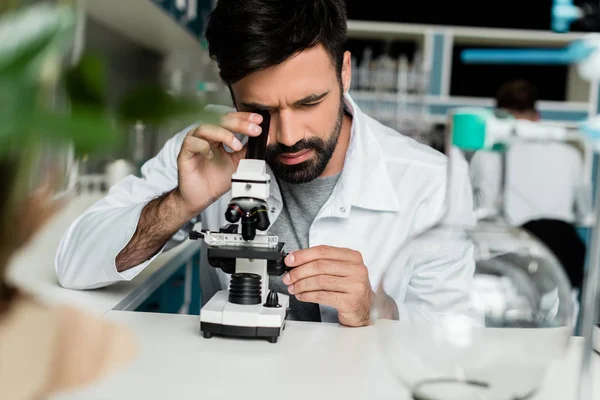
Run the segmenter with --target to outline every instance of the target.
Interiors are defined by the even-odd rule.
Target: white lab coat
[[[584,159],[579,149],[568,143],[524,143],[513,144],[505,155],[505,180],[504,189],[502,187],[502,155],[495,152],[477,152],[473,157],[470,164],[470,173],[475,194],[475,207],[483,209],[493,209],[501,190],[504,190],[504,208],[506,221],[514,226],[520,226],[530,221],[541,219],[554,219],[575,224],[585,219],[591,208],[591,191],[584,172]]]
[[[437,222],[446,214],[447,160],[445,156],[398,133],[362,113],[350,96],[346,94],[346,102],[353,117],[351,138],[343,170],[336,186],[312,224],[309,233],[309,246],[326,245],[348,248],[361,251],[374,291],[387,267],[394,266],[393,274],[388,274],[385,285],[387,292],[397,303],[402,320],[429,319],[440,313],[464,313],[469,309],[474,268],[471,242],[458,238],[447,243],[436,243],[434,248],[419,248],[419,254],[403,255],[401,251],[407,239]],[[150,263],[152,259],[121,273],[116,271],[115,258],[128,243],[135,231],[141,211],[150,200],[177,186],[177,157],[186,134],[184,130],[169,140],[157,156],[142,166],[142,177],[129,176],[111,189],[106,197],[93,206],[74,222],[61,241],[56,258],[56,270],[60,284],[66,288],[83,289],[97,288],[133,278]],[[452,204],[457,205],[445,218],[456,224],[472,224],[474,220],[471,189],[466,162],[458,161],[453,174]],[[228,276],[209,266],[204,256],[201,262],[203,299],[208,300],[214,291],[227,288]],[[215,230],[226,223],[224,214],[230,195],[226,194],[200,214],[202,227]],[[271,223],[277,219],[283,204],[276,180],[272,180],[269,202]],[[187,239],[190,224],[176,234],[161,252]],[[321,315],[324,322],[337,320],[337,311],[321,305]]]

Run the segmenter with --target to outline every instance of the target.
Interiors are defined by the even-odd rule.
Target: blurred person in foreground
[[[36,293],[29,293],[9,283],[7,273],[8,267],[16,268],[20,265],[11,262],[20,251],[25,250],[42,228],[62,206],[64,202],[55,200],[55,186],[50,178],[36,190],[21,200],[14,201],[14,165],[2,159],[0,163],[0,173],[6,188],[0,195],[0,393],[3,399],[26,400],[46,398],[53,394],[80,388],[104,377],[132,359],[136,352],[136,344],[130,332],[111,322],[73,307],[64,305],[49,305],[36,298]]]
[[[475,198],[475,207],[492,207],[499,193],[501,186],[501,180],[505,179],[504,211],[507,222],[513,226],[522,227],[542,241],[554,254],[565,269],[573,287],[580,289],[583,281],[586,246],[578,233],[575,224],[588,210],[589,199],[585,199],[589,193],[583,183],[583,156],[581,150],[570,143],[550,142],[530,142],[513,144],[506,154],[486,152],[477,152],[473,157],[470,164],[470,170]],[[540,121],[540,113],[537,107],[538,97],[536,87],[525,80],[515,80],[506,83],[498,90],[496,98],[496,109],[512,114],[513,118],[535,122]],[[506,169],[502,172],[503,156]]]
[[[76,289],[93,289],[132,279],[160,254],[185,240],[192,225],[200,220],[204,229],[217,230],[226,223],[224,215],[230,197],[231,177],[245,153],[244,138],[259,135],[261,118],[251,110],[268,110],[271,114],[267,156],[271,185],[269,234],[277,235],[289,253],[284,263],[293,269],[281,277],[271,277],[270,289],[291,295],[290,320],[337,322],[347,326],[368,326],[377,283],[388,266],[403,263],[400,273],[389,282],[388,317],[401,320],[432,319],[438,314],[468,312],[474,269],[471,243],[437,244],[436,249],[424,249],[406,262],[396,258],[404,243],[412,236],[439,221],[445,214],[447,157],[408,138],[364,114],[348,93],[352,76],[350,52],[344,51],[347,34],[345,0],[220,0],[210,16],[206,33],[211,57],[218,63],[221,78],[229,87],[235,109],[224,115],[220,124],[192,126],[171,138],[158,155],[143,166],[141,178],[130,176],[112,188],[108,196],[90,208],[70,228],[61,242],[56,259],[56,270],[61,286]],[[470,224],[474,221],[471,190],[466,162],[456,166],[452,203],[459,206],[447,216],[459,224]],[[208,266],[204,256],[201,267],[203,297],[207,301],[215,291],[226,288],[230,278],[220,270]]]

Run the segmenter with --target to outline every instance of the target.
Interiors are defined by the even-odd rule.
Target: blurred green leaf
[[[106,66],[102,59],[88,54],[83,57],[75,67],[66,72],[65,81],[70,104],[70,112],[52,112],[42,107],[46,99],[42,96],[49,93],[53,81],[42,83],[42,72],[50,72],[52,66],[61,67],[61,56],[73,38],[75,16],[73,8],[42,3],[0,15],[0,122],[0,158],[10,157],[10,153],[23,155],[28,154],[28,149],[40,149],[52,141],[74,143],[78,155],[91,153],[124,145],[128,137],[122,127],[129,127],[139,121],[147,125],[159,125],[171,122],[184,123],[216,123],[221,118],[217,114],[205,111],[206,104],[194,98],[174,97],[158,85],[137,88],[126,95],[111,119],[105,112],[108,105],[106,92],[107,82]],[[46,63],[51,59],[55,64]]]
[[[30,72],[35,77],[45,58],[51,50],[65,44],[72,34],[74,26],[74,17],[73,10],[69,7],[58,7],[45,3],[41,3],[4,14],[0,16],[0,73],[22,73]]]
[[[32,116],[32,128],[37,136],[46,140],[57,140],[72,141],[78,155],[86,154],[97,151],[115,147],[124,143],[122,142],[124,135],[119,135],[119,129],[113,122],[109,120],[105,114],[98,110],[90,108],[78,107],[72,109],[69,114],[52,113],[45,110],[40,110]]]
[[[82,106],[93,106],[103,108],[106,104],[106,90],[107,84],[106,75],[106,65],[102,59],[93,55],[85,54],[77,65],[69,70],[65,76],[65,84],[68,95],[71,102]]]
[[[39,57],[42,52],[47,49],[53,38],[52,36],[47,36],[45,37],[39,37],[33,42],[27,43],[27,47],[24,46],[20,48],[17,54],[12,55],[12,57],[8,57],[4,54],[0,54],[0,73],[13,73],[22,70],[30,65],[34,59]]]
[[[29,125],[31,121],[31,116],[35,110],[38,91],[37,85],[19,75],[9,76],[0,75],[0,153],[24,144],[29,133]]]
[[[123,100],[120,104],[117,110],[118,118],[128,124],[132,124],[138,121],[142,121],[146,124],[151,125],[158,125],[175,120],[179,122],[191,123],[198,122],[213,123],[218,122],[219,118],[215,113],[205,111],[206,103],[194,99],[175,97],[159,86],[144,86],[136,89],[130,92]]]

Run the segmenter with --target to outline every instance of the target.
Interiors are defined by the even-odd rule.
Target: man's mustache
[[[311,138],[309,139],[303,139],[291,146],[287,146],[280,143],[277,143],[267,146],[267,157],[271,156],[275,156],[280,154],[291,153],[296,153],[305,150],[312,149],[319,150],[324,148],[325,142],[318,138]]]

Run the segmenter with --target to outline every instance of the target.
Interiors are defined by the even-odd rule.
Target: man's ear
[[[350,88],[352,76],[351,58],[351,54],[349,51],[345,51],[344,55],[343,60],[341,75],[342,83],[344,92],[348,92]]]

